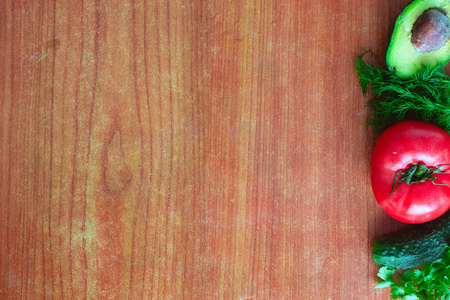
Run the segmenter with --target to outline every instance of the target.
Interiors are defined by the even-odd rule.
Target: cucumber
[[[450,240],[450,210],[442,216],[430,222],[415,225],[407,231],[382,237],[374,241],[372,247],[372,259],[376,264],[393,268],[401,269],[414,268],[436,260],[442,257],[447,250]]]

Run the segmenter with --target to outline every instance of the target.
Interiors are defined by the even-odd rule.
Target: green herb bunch
[[[400,78],[394,73],[371,65],[363,60],[363,56],[370,51],[368,51],[358,57],[354,68],[359,78],[364,95],[370,90],[374,96],[367,104],[373,108],[373,112],[368,121],[368,126],[372,126],[375,132],[379,133],[383,131],[392,124],[402,120],[417,120],[431,123],[442,128],[450,133],[450,77],[445,74],[443,64],[433,68],[424,68],[423,71],[406,80]]]
[[[389,268],[385,266],[380,268],[377,276],[382,279],[374,288],[380,288],[391,287],[391,297],[395,299],[412,300],[410,299],[431,300],[439,299],[444,300],[450,300],[450,250],[442,258],[427,264],[418,269],[414,269],[398,270]]]

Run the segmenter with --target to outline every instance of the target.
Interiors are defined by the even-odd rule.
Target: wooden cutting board
[[[370,186],[369,161],[376,138],[364,127],[369,114],[353,68],[356,56],[368,48],[380,54],[375,60],[382,64],[395,17],[409,1],[327,0],[196,1],[180,0],[82,1],[5,0],[0,2],[0,299],[390,299],[388,290],[375,290],[377,268],[370,259],[372,239],[406,226],[388,217],[375,202]]]

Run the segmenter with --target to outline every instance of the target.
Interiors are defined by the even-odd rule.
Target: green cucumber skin
[[[437,219],[423,224],[414,225],[409,231],[404,232],[382,237],[374,241],[372,247],[372,259],[376,264],[393,268],[401,269],[414,268],[436,260],[442,257],[450,240],[450,211]]]

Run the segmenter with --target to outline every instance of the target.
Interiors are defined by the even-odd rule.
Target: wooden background
[[[370,188],[369,161],[376,137],[364,128],[369,113],[352,67],[364,48],[380,53],[377,61],[382,64],[395,17],[409,0],[256,0],[252,1],[142,0],[118,1],[98,0],[2,0],[0,10],[0,299],[390,299],[388,290],[375,290],[377,268],[370,259],[372,239],[406,226],[391,219],[377,206]]]

